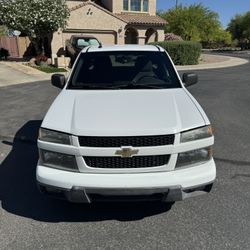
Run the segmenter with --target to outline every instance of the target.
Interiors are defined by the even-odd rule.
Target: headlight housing
[[[54,143],[63,144],[67,145],[71,145],[71,139],[69,134],[64,133],[51,130],[42,128],[40,128],[39,133],[39,140]]]
[[[196,140],[208,138],[213,136],[213,133],[212,126],[208,125],[210,126],[206,126],[195,129],[189,131],[183,132],[181,133],[181,137],[180,142],[182,143]]]
[[[212,158],[212,147],[208,147],[206,148],[198,149],[186,152],[180,153],[178,155],[176,166],[176,168],[178,168],[192,165],[196,165],[204,163],[208,161]]]
[[[53,168],[70,171],[76,172],[80,172],[79,171],[77,164],[76,159],[74,155],[69,155],[56,152],[47,151],[47,150],[40,149],[40,164],[48,167]]]

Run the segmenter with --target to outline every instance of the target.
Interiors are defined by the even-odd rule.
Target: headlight
[[[212,127],[210,126],[207,126],[199,128],[184,132],[181,133],[181,143],[196,140],[207,138],[213,136]]]
[[[70,171],[79,172],[76,161],[75,156],[71,155],[70,155],[44,150],[41,149],[40,152],[40,161],[41,165],[42,165],[53,168],[65,170]]]
[[[178,155],[176,166],[176,168],[192,165],[195,165],[204,163],[208,161],[212,158],[212,147],[208,147],[208,148],[199,149],[186,152],[180,153]]]
[[[70,136],[70,135],[64,133],[58,132],[55,131],[42,128],[40,128],[39,133],[39,140],[49,142],[63,144],[71,145]]]

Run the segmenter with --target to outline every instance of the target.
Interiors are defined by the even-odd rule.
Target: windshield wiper
[[[117,87],[113,86],[105,86],[101,85],[89,84],[83,84],[85,85],[80,85],[76,86],[72,85],[69,87],[72,89],[114,89]]]
[[[165,87],[163,86],[148,84],[135,84],[129,83],[131,84],[121,85],[116,86],[117,88],[122,89],[161,89]]]

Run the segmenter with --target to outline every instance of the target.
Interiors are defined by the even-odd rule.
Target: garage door
[[[116,37],[115,32],[110,31],[108,32],[88,32],[84,31],[74,32],[64,31],[63,33],[64,45],[67,39],[68,41],[72,35],[90,35],[96,37],[102,44],[107,45],[111,45],[116,44]]]

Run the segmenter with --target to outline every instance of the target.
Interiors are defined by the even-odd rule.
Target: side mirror
[[[197,83],[198,82],[198,78],[197,74],[193,73],[184,73],[182,77],[182,80],[186,87],[190,86]]]
[[[51,81],[52,85],[61,89],[65,86],[66,80],[64,75],[62,74],[53,74],[51,77]]]

